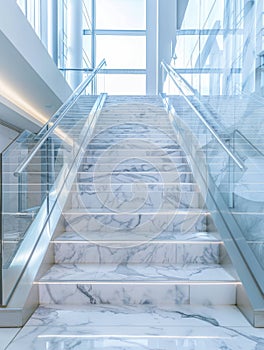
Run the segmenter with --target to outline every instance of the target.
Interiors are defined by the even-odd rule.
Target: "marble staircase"
[[[224,248],[218,234],[207,230],[210,217],[188,164],[187,157],[177,143],[171,125],[158,97],[139,97],[109,96],[97,123],[93,138],[87,148],[67,205],[64,210],[65,231],[57,233],[53,241],[55,263],[39,281],[40,304],[45,305],[86,305],[91,304],[127,306],[138,305],[174,306],[182,304],[197,305],[232,305],[236,303],[236,287],[240,281],[220,264]]]
[[[51,242],[54,263],[38,280],[40,306],[7,350],[27,349],[122,350],[170,350],[239,349],[252,350],[263,346],[263,330],[252,328],[236,306],[236,289],[240,284],[227,257],[223,243],[215,229],[188,162],[188,155],[184,153],[178,144],[168,118],[158,97],[126,96],[109,96],[99,117],[92,140],[86,150],[58,229]]]

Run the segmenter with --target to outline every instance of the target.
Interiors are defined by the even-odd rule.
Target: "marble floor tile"
[[[6,350],[19,350],[23,349],[38,350],[62,350],[66,349],[83,350],[92,349],[97,350],[128,350],[132,349],[143,350],[205,350],[206,348],[214,350],[262,350],[264,345],[264,329],[253,329],[235,306],[212,307],[192,306],[183,306],[171,309],[159,309],[155,307],[143,306],[134,308],[128,307],[107,307],[72,308],[56,307],[40,307],[12,343],[8,346]]]

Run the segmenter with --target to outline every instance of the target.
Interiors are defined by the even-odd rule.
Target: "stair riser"
[[[131,160],[131,162],[127,161],[119,163],[101,163],[101,161],[97,164],[88,164],[82,163],[79,169],[79,172],[95,173],[104,172],[135,172],[167,172],[171,171],[184,172],[190,172],[190,168],[188,164],[184,163],[179,163],[175,164],[171,162],[165,163],[158,163],[154,161],[150,162],[145,162],[139,163]]]
[[[101,133],[93,137],[90,144],[110,144],[114,141],[122,141],[127,139],[128,138],[131,140],[135,140],[139,139],[142,140],[142,137],[146,136],[146,132],[139,135],[134,133],[125,134],[120,132],[117,131],[113,136],[111,132],[110,136],[107,131],[105,133]],[[157,132],[155,133],[149,133],[147,137],[148,137],[148,142],[152,142],[153,141],[154,143],[158,142],[170,142],[174,141],[176,145],[177,143],[175,139],[175,135],[173,134],[168,135],[163,133]],[[173,135],[174,137],[171,136]]]
[[[127,148],[123,147],[119,147],[119,141],[122,145],[124,141],[125,141],[129,144],[131,140],[124,139],[124,140],[114,140],[110,143],[112,144],[93,143],[89,143],[86,149],[88,154],[93,151],[103,151],[101,152],[108,151],[120,151],[123,153],[122,154],[127,151],[128,153],[132,153],[133,155],[134,148],[136,152],[144,152],[153,151],[150,146],[148,149],[147,147],[143,148],[134,146],[134,144]],[[159,151],[163,150],[168,151],[166,150],[177,152],[175,151],[181,152],[180,155],[182,155],[183,154],[181,149],[176,145],[171,144],[167,142],[165,142],[149,141],[149,145],[155,145],[155,149],[156,147],[158,152]]]
[[[111,125],[114,123],[121,124],[119,125],[126,124],[132,124],[132,123],[144,125],[145,125],[146,122],[148,128],[158,125],[165,126],[169,127],[170,125],[163,115],[161,119],[159,114],[149,114],[147,113],[141,116],[139,113],[125,113],[125,111],[122,112],[117,114],[110,114],[103,113],[100,117],[99,123],[97,124],[102,125],[107,124]]]
[[[178,208],[201,208],[203,204],[200,193],[192,192],[161,192],[153,192],[133,191],[129,192],[115,192],[77,193],[76,192],[72,194],[71,208],[88,208],[100,209],[105,208],[108,212],[108,209],[116,211],[134,211],[135,209],[142,210],[157,210],[161,207],[172,210]]]
[[[124,158],[124,156],[113,156],[103,155],[99,157],[92,156],[88,156],[86,155],[83,159],[81,164],[87,164],[85,165],[95,164],[99,163],[103,165],[107,164],[111,164],[113,163],[117,165],[121,163],[129,163],[133,161],[134,160],[141,160],[143,164],[144,163],[157,164],[166,163],[175,164],[176,168],[178,163],[186,163],[187,165],[187,161],[186,156],[172,156],[167,154],[157,157],[154,155],[152,155],[144,156],[143,160],[141,155],[136,154],[133,156],[134,155],[128,156],[127,154]]]
[[[171,149],[170,147],[161,147],[157,150],[133,148],[129,149],[118,149],[117,147],[113,147],[112,149],[108,148],[101,150],[87,150],[86,155],[86,156],[91,157],[98,157],[102,156],[113,157],[121,157],[125,160],[132,158],[141,157],[149,157],[153,156],[155,157],[159,156],[163,157],[167,157],[184,156],[183,152],[184,151]]]
[[[121,261],[124,263],[153,263],[176,264],[219,264],[219,244],[203,243],[196,244],[190,243],[161,242],[149,243],[132,242],[128,243],[122,242],[111,243],[103,242],[99,245],[83,241],[78,243],[71,243],[67,242],[54,244],[55,263],[120,263]]]
[[[132,214],[96,214],[82,213],[84,214],[68,213],[64,213],[66,231],[72,231],[84,233],[93,230],[99,232],[115,232],[122,229],[128,237],[130,233],[128,230],[133,230],[131,234],[135,235],[144,232],[148,232],[151,238],[152,237],[164,231],[169,232],[181,232],[182,234],[193,231],[206,231],[206,216],[203,212],[199,213],[199,209],[196,213],[187,212],[183,214],[177,214],[177,209],[176,211],[168,214],[164,213],[142,214],[135,213],[134,215]]]
[[[129,139],[129,135],[135,135],[139,138],[147,137],[152,134],[151,130],[148,130],[145,126],[144,128],[144,124],[140,125],[134,125],[133,128],[128,126],[124,124],[120,125],[116,124],[102,125],[101,126],[97,124],[95,127],[94,131],[94,135],[100,134],[102,133],[106,133],[109,135],[123,134],[127,134]],[[151,129],[155,129],[155,134],[165,135],[169,135],[171,138],[175,138],[175,134],[170,126],[165,126],[153,125]]]
[[[113,183],[131,183],[135,182],[152,183],[164,183],[165,188],[167,183],[174,183],[185,182],[189,183],[194,182],[193,175],[189,172],[185,173],[175,172],[153,172],[155,173],[147,172],[139,172],[131,173],[127,172],[115,173],[110,172],[108,173],[85,173],[79,174],[78,179],[78,183],[96,183],[94,184],[101,183],[109,183],[109,187]]]
[[[102,128],[95,127],[92,140],[98,140],[98,139],[102,142],[106,142],[111,139],[117,142],[123,141],[127,139],[131,140],[134,139],[147,139],[150,144],[153,140],[154,144],[156,140],[164,140],[169,138],[170,141],[174,140],[177,142],[175,135],[172,130],[168,129],[158,130],[154,133],[147,130],[134,130],[132,131],[127,128],[115,129],[114,127],[110,128],[106,128],[100,127]]]
[[[142,192],[140,191],[149,192],[161,192],[165,193],[170,192],[168,193],[177,192],[187,192],[189,191],[194,192],[198,192],[198,188],[196,183],[181,183],[169,184],[163,185],[165,184],[145,183],[113,183],[109,184],[109,180],[107,183],[98,183],[94,184],[94,183],[89,184],[75,183],[75,187],[78,189],[78,193],[90,192],[94,193],[101,192],[110,192],[114,193],[125,192]]]
[[[231,284],[212,285],[208,284],[204,285],[178,285],[174,283],[168,285],[154,284],[136,284],[138,283],[128,284],[124,283],[118,284],[93,284],[88,282],[80,284],[57,284],[47,285],[43,284],[39,285],[40,303],[45,304],[81,305],[98,304],[127,305],[141,305],[148,304],[158,306],[170,306],[182,304],[194,304],[215,305],[220,304],[231,305],[236,303],[236,286]]]

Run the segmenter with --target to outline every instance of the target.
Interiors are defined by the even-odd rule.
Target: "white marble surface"
[[[28,323],[6,350],[18,350],[22,349],[39,350],[49,349],[56,350],[72,349],[77,350],[91,349],[110,350],[127,350],[131,349],[166,350],[184,349],[189,350],[203,350],[207,348],[215,350],[261,350],[264,345],[264,329],[253,329],[235,306],[228,306],[209,307],[184,305],[168,309],[147,306],[133,307],[120,307],[104,306],[103,308],[96,306],[78,308],[74,307],[40,307]]]
[[[56,264],[41,278],[40,282],[50,282],[55,281],[59,282],[66,281],[77,281],[77,283],[83,281],[105,282],[109,281],[134,282],[171,282],[169,281],[184,282],[189,281],[210,282],[214,281],[219,282],[230,282],[235,280],[221,265],[213,264],[208,265],[200,264],[177,265],[175,264],[160,264],[160,265],[151,263],[130,264],[124,263],[108,264]]]
[[[164,231],[159,235],[153,237],[153,241],[166,241],[190,243],[195,242],[205,242],[209,243],[214,242],[222,242],[217,232],[206,232],[201,231],[195,232],[195,231],[184,234],[180,233],[174,232],[173,233]],[[111,236],[106,232],[101,232],[91,231],[85,240],[79,232],[64,232],[56,237],[52,242],[58,242],[89,241],[99,244],[105,242],[113,242],[121,240],[123,243],[122,236],[123,238],[122,231],[118,232],[121,234],[115,236]],[[131,242],[145,242],[148,238],[148,233],[142,232],[141,236],[135,237],[130,241],[127,239],[124,241],[128,243]]]
[[[128,241],[131,235],[135,236],[144,232],[148,232],[150,237],[152,237],[164,231],[173,233],[174,232],[180,232],[183,234],[193,231],[205,231],[206,227],[207,212],[201,209],[181,209],[168,210],[162,207],[157,210],[151,211],[144,210],[142,213],[131,212],[127,213],[121,212],[105,212],[104,210],[88,209],[73,209],[64,213],[66,231],[74,231],[80,233],[84,236],[91,231],[102,232],[114,232],[122,230],[127,236]]]
[[[19,332],[20,330],[20,328],[0,328],[0,350],[5,350],[8,345],[15,337]]]
[[[156,172],[158,171],[152,172],[124,172],[107,172],[91,173],[93,174],[87,173],[79,173],[78,182],[81,183],[108,183],[109,181],[113,183],[134,183],[138,182],[149,183],[177,183],[186,182],[190,183],[193,182],[193,176],[191,172]]]
[[[203,203],[199,192],[190,192],[192,191],[185,192],[181,191],[177,192],[168,192],[165,187],[163,191],[152,192],[144,191],[139,191],[135,190],[127,192],[118,191],[96,192],[92,193],[79,191],[72,194],[72,208],[84,208],[91,209],[89,208],[100,209],[113,210],[122,212],[126,211],[143,210],[158,210],[162,204],[164,208],[172,210],[178,208],[197,208],[202,207]]]
[[[125,261],[129,263],[148,263],[181,264],[206,264],[219,263],[219,245],[215,242],[180,243],[171,240],[165,241],[160,241],[156,240],[144,243],[139,241],[125,242],[119,241],[113,242],[109,241],[93,242],[89,243],[88,241],[82,240],[72,243],[68,240],[55,243],[54,249],[55,263],[120,263],[120,261]]]
[[[219,265],[196,265],[192,264],[184,266],[182,265],[164,265],[144,264],[58,264],[53,266],[45,276],[41,279],[39,287],[40,293],[40,302],[44,304],[75,304],[79,305],[98,304],[125,305],[142,305],[146,304],[157,305],[197,304],[197,303],[206,305],[213,304],[235,304],[236,300],[236,280]]]

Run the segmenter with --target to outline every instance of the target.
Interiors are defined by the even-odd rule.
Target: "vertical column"
[[[47,33],[47,37],[48,51],[51,56],[53,59],[56,65],[58,64],[58,4],[57,0],[47,0],[48,23]]]
[[[156,95],[158,92],[158,32],[158,0],[147,0],[146,3],[146,95]]]
[[[176,20],[176,9],[177,5],[176,0],[165,0],[167,1],[160,0],[159,3],[159,11],[158,34],[158,65],[159,71],[158,75],[159,79],[158,84],[158,91],[161,92],[162,90],[162,73],[160,65],[161,61],[164,60],[170,64],[172,57],[174,53],[176,42],[176,29],[177,25]]]
[[[264,55],[263,48],[263,43],[262,45],[263,37],[262,33],[263,29],[263,22],[262,24],[263,19],[262,19],[264,11],[264,5],[263,0],[259,0],[257,1],[256,14],[256,55],[257,53],[256,62],[256,83],[255,81],[256,87],[256,92],[260,94],[262,94],[263,88],[263,75],[262,68]]]
[[[48,8],[48,4],[46,0],[41,0],[40,3],[41,22],[40,25],[40,36],[43,43],[48,50],[48,47]]]
[[[82,13],[82,0],[68,0],[68,23],[67,30],[68,46],[67,67],[73,69],[82,69],[82,63],[83,36]],[[83,75],[81,71],[75,70],[77,71],[69,71],[68,77],[68,81],[73,90],[79,85],[82,80]]]
[[[232,17],[231,8],[231,4],[229,0],[225,0],[224,7],[224,30],[228,33],[223,36],[223,66],[224,70],[222,80],[222,94],[229,94],[230,88],[230,81],[229,76],[231,68],[230,66],[232,61],[232,40],[233,40],[232,36],[229,32],[232,27],[231,24],[231,15]]]
[[[96,0],[92,0],[91,5],[91,36],[92,34],[91,41],[91,60],[92,68],[95,68],[96,66],[96,36],[95,32],[96,28]],[[93,80],[91,86],[91,90],[92,94],[96,94],[97,90],[97,78]]]
[[[249,92],[253,92],[255,89],[255,78],[256,56],[256,25],[255,2],[251,0],[245,0],[244,7],[244,30],[243,51],[243,55],[242,78],[242,87],[243,91]]]

